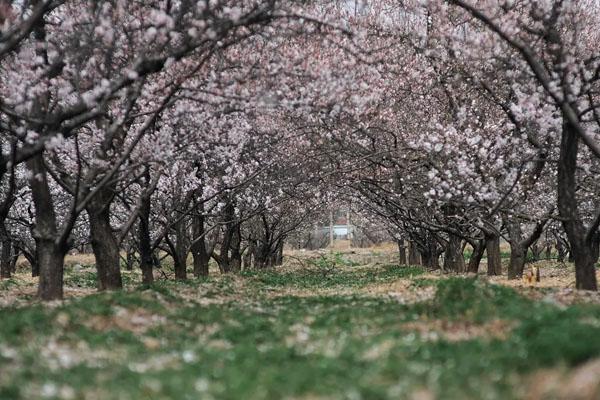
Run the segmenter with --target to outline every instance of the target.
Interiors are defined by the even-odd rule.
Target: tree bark
[[[37,247],[31,250],[24,245],[19,245],[16,252],[21,252],[25,258],[30,264],[31,268],[32,277],[39,277],[39,266],[37,254]]]
[[[444,260],[444,270],[449,271],[458,272],[460,273],[465,271],[466,269],[464,258],[462,250],[462,246],[461,239],[457,236],[449,233],[449,238],[448,242],[446,246]]]
[[[527,248],[523,247],[520,242],[510,242],[510,260],[507,275],[508,279],[516,279],[522,277],[525,266],[527,253]]]
[[[505,224],[508,230],[510,249],[510,260],[507,275],[508,279],[516,279],[522,276],[526,260],[527,250],[527,246],[523,239],[523,234],[519,221],[507,221]]]
[[[485,251],[486,247],[486,241],[483,239],[474,242],[473,247],[473,251],[467,267],[467,271],[471,273],[478,273],[479,271],[480,263]]]
[[[187,233],[185,227],[185,220],[181,220],[175,224],[174,228],[175,232],[175,241],[174,243],[168,235],[165,239],[169,247],[174,264],[175,278],[179,280],[187,280],[187,257],[189,252],[189,248],[187,242]]]
[[[253,259],[254,257],[254,265],[256,269],[265,269],[269,267],[269,254],[270,252],[268,248],[268,244],[263,242],[259,242],[256,246],[255,245]]]
[[[140,259],[140,268],[142,272],[142,284],[149,285],[154,282],[153,267],[154,263],[149,225],[151,209],[151,198],[149,193],[140,200],[139,217],[138,236]],[[146,182],[149,182],[149,177],[147,174],[146,178]]]
[[[403,239],[399,239],[397,240],[399,259],[399,265],[403,266],[408,264],[407,263],[407,259],[406,248],[405,243]]]
[[[230,264],[231,272],[238,273],[241,269],[242,260],[241,247],[241,227],[239,223],[236,223],[234,229],[233,235],[230,244]]]
[[[254,239],[250,238],[248,241],[248,245],[242,259],[243,265],[243,269],[245,270],[249,270],[253,268],[253,260],[256,247],[256,242]]]
[[[31,173],[30,184],[35,210],[35,224],[32,234],[36,242],[36,251],[39,267],[39,274],[38,297],[45,301],[63,299],[63,275],[64,257],[67,251],[67,245],[58,239],[57,224],[53,200],[50,190],[42,154],[38,154],[30,159],[27,163]]]
[[[257,243],[254,247],[253,252],[253,256],[252,256],[254,263],[254,268],[257,269],[263,269],[265,266],[262,257],[263,250],[262,247],[262,243],[258,242]]]
[[[552,256],[552,243],[548,240],[546,241],[545,252],[545,259],[547,260],[551,260]]]
[[[63,275],[64,259],[66,251],[56,247],[53,240],[37,239],[39,270],[39,279],[38,296],[45,301],[63,299]]]
[[[570,123],[565,121],[563,125],[560,150],[557,187],[558,195],[558,207],[564,229],[567,235],[570,246],[570,252],[575,263],[576,279],[576,288],[587,290],[597,290],[597,283],[595,265],[597,258],[597,252],[594,248],[597,244],[597,232],[587,232],[578,210],[578,202],[576,196],[577,185],[576,178],[577,161],[579,138]]]
[[[15,242],[13,242],[12,245],[12,251],[10,265],[10,269],[12,273],[16,273],[16,267],[19,255],[20,250]]]
[[[488,275],[493,276],[502,274],[501,260],[500,249],[500,239],[499,235],[495,234],[486,234],[486,243],[487,263]]]
[[[419,253],[421,254],[421,258],[422,262],[427,268],[436,270],[440,268],[439,262],[439,258],[442,252],[435,239],[430,233],[425,236],[425,247],[419,248]]]
[[[11,278],[12,249],[12,241],[5,226],[4,221],[0,221],[0,242],[1,246],[0,259],[0,279]]]
[[[133,246],[128,246],[125,250],[126,255],[125,260],[125,267],[127,271],[133,271],[133,268],[136,260],[135,255],[135,247]]]
[[[408,261],[409,265],[412,265],[417,266],[422,265],[421,259],[421,255],[414,241],[409,241],[408,246]]]
[[[541,258],[542,250],[543,252],[544,248],[541,244],[536,241],[531,245],[531,249],[534,262],[535,261],[539,261]]]
[[[511,247],[510,261],[507,275],[509,279],[516,279],[521,277],[523,273],[527,259],[528,248],[539,239],[543,232],[546,222],[547,221],[541,221],[537,223],[535,228],[528,237],[524,238],[519,221],[507,221],[505,224],[508,230],[510,249]]]
[[[428,251],[424,252],[422,252],[422,257],[423,263],[427,268],[431,269],[436,270],[440,268],[439,261],[439,254],[432,253]]]
[[[561,239],[557,237],[556,240],[555,246],[557,250],[557,261],[560,262],[564,262],[567,255],[568,251],[566,247],[563,243]]]
[[[217,262],[221,273],[227,273],[231,272],[231,268],[229,252],[234,239],[235,221],[234,223],[235,213],[235,208],[232,202],[230,200],[226,205],[223,211],[223,217],[225,225],[225,229],[223,231],[223,239],[221,243],[219,254],[213,254],[213,257]]]
[[[208,276],[209,274],[209,258],[210,258],[206,249],[204,222],[203,208],[197,209],[198,215],[193,216],[192,227],[192,232],[193,236],[191,249],[193,260],[193,266],[194,276],[198,278]]]
[[[115,237],[110,221],[110,204],[112,200],[112,190],[107,187],[99,191],[94,199],[91,201],[86,209],[88,214],[90,227],[90,236],[92,248],[95,258],[97,274],[97,284],[99,290],[117,290],[122,288],[122,281],[120,267],[120,263],[119,246]]]

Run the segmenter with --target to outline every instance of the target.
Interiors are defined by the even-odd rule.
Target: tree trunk
[[[63,299],[63,273],[64,257],[68,249],[62,238],[58,238],[57,223],[54,205],[47,178],[47,174],[44,163],[42,154],[38,154],[30,159],[27,163],[31,176],[29,183],[35,208],[35,223],[32,234],[36,242],[36,252],[39,268],[39,275],[38,296],[45,301]]]
[[[423,265],[430,269],[434,269],[435,270],[440,268],[439,261],[439,257],[442,252],[438,248],[435,242],[429,235],[426,239],[426,247],[422,248],[419,248],[419,253],[421,254],[421,258]]]
[[[526,260],[527,248],[528,247],[523,238],[523,233],[519,221],[513,220],[508,220],[504,222],[508,231],[510,250],[510,260],[507,275],[508,279],[516,279],[522,276]]]
[[[175,279],[180,280],[187,280],[187,271],[186,258],[179,251],[177,244],[172,241],[168,236],[165,236],[165,240],[169,248],[169,254],[173,261],[173,267],[175,275]]]
[[[206,249],[205,234],[203,209],[198,209],[198,215],[193,216],[192,227],[193,240],[192,238],[191,252],[193,259],[193,266],[194,276],[198,278],[208,276],[209,274],[209,256]]]
[[[399,256],[399,265],[404,266],[402,265],[407,265],[407,261],[406,248],[405,243],[403,239],[398,239],[397,241]]]
[[[154,262],[152,248],[149,225],[151,209],[151,200],[150,195],[142,197],[139,210],[139,217],[138,236],[140,259],[140,268],[142,272],[142,284],[149,285],[154,282],[153,268]],[[149,182],[149,176],[147,176],[145,181]]]
[[[37,254],[37,247],[31,251],[25,247],[21,245],[17,251],[20,251],[28,262],[30,263],[31,269],[32,277],[38,277],[39,275],[39,266]]]
[[[189,234],[187,228],[186,220],[182,219],[176,226],[176,232],[177,236],[176,247],[178,261],[178,268],[176,267],[175,271],[176,279],[185,280],[187,279],[187,261],[188,255],[190,251],[189,240]]]
[[[63,273],[64,259],[66,252],[56,247],[53,240],[46,240],[42,239],[37,241],[38,253],[39,272],[40,272],[39,278],[38,295],[43,301],[58,300],[63,298]]]
[[[532,255],[533,257],[533,261],[539,261],[541,258],[541,254],[544,249],[544,248],[540,243],[536,242],[534,242],[531,246]]]
[[[476,241],[473,247],[473,251],[467,267],[468,272],[473,273],[478,273],[481,260],[483,257],[486,248],[485,246],[487,242],[483,239]]]
[[[10,265],[10,269],[12,273],[16,273],[16,267],[19,255],[20,250],[16,243],[13,242],[13,246],[12,247],[13,249],[11,257]]]
[[[262,244],[258,240],[255,246],[254,246],[252,259],[253,257],[254,267],[256,269],[262,269],[264,266],[263,261],[261,257],[262,251]]]
[[[254,258],[255,264],[255,268],[260,269],[266,269],[270,267],[271,253],[270,244],[263,242],[259,242],[255,249]]]
[[[439,254],[435,252],[432,252],[428,250],[429,251],[424,251],[421,253],[422,257],[422,261],[425,266],[430,269],[434,269],[435,270],[440,268],[439,261]]]
[[[507,226],[510,239],[509,242],[511,248],[510,261],[507,276],[508,274],[508,279],[516,279],[522,276],[527,260],[528,247],[537,242],[543,232],[547,220],[544,221],[539,221],[531,233],[525,239],[523,236],[520,224],[518,221],[508,221],[504,224]],[[544,247],[539,246],[540,249]]]
[[[238,222],[234,225],[232,239],[230,243],[230,264],[231,272],[238,273],[241,269],[242,260],[241,247],[241,226]]]
[[[597,259],[597,252],[594,248],[596,236],[596,232],[588,233],[579,214],[576,193],[577,188],[576,175],[579,137],[570,123],[565,121],[563,125],[559,161],[557,190],[558,194],[558,206],[561,219],[570,244],[570,250],[575,264],[576,276],[576,285],[577,289],[597,290],[597,284],[595,266]]]
[[[120,262],[119,247],[110,222],[110,203],[112,199],[112,191],[108,188],[104,188],[99,192],[94,200],[92,200],[86,209],[89,217],[91,243],[96,262],[97,278],[98,290],[116,290],[122,288],[122,281],[120,267]]]
[[[527,253],[527,248],[523,247],[519,242],[510,242],[510,261],[507,275],[508,279],[516,279],[522,277],[525,266],[526,259]]]
[[[486,243],[487,263],[488,275],[493,276],[502,274],[501,260],[500,249],[500,239],[499,235],[495,234],[487,234],[486,237]]]
[[[568,242],[563,240],[563,239],[559,234],[555,233],[555,246],[557,250],[557,261],[561,262],[565,262],[565,260],[569,255],[569,247]]]
[[[249,239],[248,242],[248,247],[247,247],[242,259],[243,266],[243,270],[251,270],[256,246],[256,243],[254,239]]]
[[[189,250],[187,244],[187,240],[185,226],[185,221],[181,220],[175,224],[174,228],[176,236],[175,244],[168,236],[165,239],[170,249],[174,264],[175,278],[179,280],[187,280],[187,258]]]
[[[187,265],[186,261],[181,255],[176,253],[177,254],[173,257],[174,261],[174,265],[175,279],[180,280],[186,280],[187,278]]]
[[[545,252],[545,259],[547,260],[551,260],[552,256],[552,243],[548,240],[546,241]]]
[[[567,250],[560,240],[557,240],[555,247],[556,247],[557,251],[557,261],[560,262],[564,262],[567,255]]]
[[[232,202],[230,200],[226,205],[223,211],[223,217],[225,224],[225,228],[223,232],[223,239],[221,243],[220,250],[218,255],[214,254],[213,257],[218,263],[221,273],[228,273],[232,271],[232,265],[231,265],[229,252],[232,247],[232,244],[235,240],[235,231],[236,227],[234,219],[235,219],[235,208]]]
[[[262,255],[264,253],[263,248],[263,244],[259,242],[255,247],[254,250],[253,258],[254,262],[254,268],[257,269],[262,269],[266,268],[266,263]]]
[[[132,246],[128,246],[126,249],[125,267],[127,271],[133,271],[133,269],[135,262],[135,248]]]
[[[421,256],[422,262],[427,268],[436,270],[440,268],[439,262],[439,258],[443,251],[439,248],[435,239],[431,234],[427,234],[425,238],[425,247],[419,249]]]
[[[12,249],[12,242],[8,233],[5,227],[4,220],[0,224],[0,242],[1,246],[0,259],[0,279],[9,278],[11,277]]]
[[[448,242],[446,246],[444,258],[444,270],[448,271],[459,272],[464,272],[466,269],[462,249],[462,245],[461,240],[458,236],[450,234]]]
[[[275,262],[275,266],[279,266],[283,264],[283,256],[284,242],[283,238],[278,241],[277,247],[276,245]]]
[[[421,259],[421,255],[418,250],[416,245],[414,241],[409,241],[408,246],[408,259],[409,265],[413,265],[415,266],[422,265]]]

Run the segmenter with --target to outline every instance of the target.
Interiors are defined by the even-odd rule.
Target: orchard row
[[[323,224],[331,207],[350,204],[358,226],[380,228],[402,244],[407,239],[425,264],[436,269],[444,253],[444,268],[460,272],[477,270],[485,248],[488,253],[488,273],[500,273],[498,242],[503,237],[511,244],[510,278],[522,275],[528,248],[544,237],[575,262],[577,288],[597,290],[595,264],[598,258],[600,214],[597,177],[600,163],[599,55],[600,15],[596,1],[485,0],[481,1],[388,1],[178,0],[124,1],[43,0],[19,2],[0,0],[0,209],[0,275],[8,277],[19,254],[27,258],[39,280],[39,297],[45,300],[62,298],[64,257],[70,250],[90,245],[95,255],[99,290],[121,288],[121,258],[142,269],[145,284],[153,282],[153,271],[164,253],[172,257],[176,279],[186,279],[187,255],[192,254],[195,276],[207,275],[210,258],[226,273],[246,268],[267,268],[281,263],[284,243],[308,241],[315,227]],[[463,253],[466,242],[474,249],[468,266]]]

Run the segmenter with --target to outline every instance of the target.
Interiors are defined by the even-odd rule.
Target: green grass
[[[76,268],[71,265],[65,267],[65,271],[64,282],[65,286],[79,288],[97,288],[97,273],[93,265]],[[122,280],[124,285],[128,287],[138,284],[141,280],[141,278],[137,272],[133,273],[122,269]]]
[[[360,287],[379,282],[384,282],[421,275],[426,271],[421,267],[408,266],[388,265],[378,269],[344,269],[338,268],[326,269],[322,268],[312,269],[308,269],[298,272],[263,271],[259,272],[252,271],[244,273],[244,276],[251,278],[261,286],[272,287],[291,287],[304,289],[319,288],[354,287]]]
[[[558,366],[570,367],[600,355],[600,307],[579,305],[561,308],[527,299],[511,289],[472,279],[455,278],[436,280],[422,279],[422,268],[387,266],[373,270],[348,268],[324,273],[321,269],[282,273],[273,271],[243,274],[244,291],[231,276],[182,282],[159,282],[153,286],[124,292],[93,294],[52,308],[36,304],[19,308],[0,308],[0,399],[72,398],[135,399],[267,399],[318,397],[341,399],[408,399],[414,391],[424,388],[445,399],[510,399],[522,396],[518,389],[528,373],[537,368]],[[393,281],[412,278],[414,291],[430,285],[438,288],[434,297],[427,302],[405,305],[390,297],[368,295],[357,291],[355,295],[266,296],[263,289],[292,287],[308,289],[327,288],[361,288],[368,284]],[[475,336],[456,341],[444,337],[432,338],[415,329],[413,324],[455,320],[478,327],[498,319],[509,321],[514,329],[506,338]]]

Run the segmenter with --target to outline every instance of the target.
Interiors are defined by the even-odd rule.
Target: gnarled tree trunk
[[[483,257],[486,248],[485,246],[486,244],[485,239],[475,240],[472,244],[473,250],[467,266],[467,272],[472,273],[478,273],[480,265],[481,260]]]
[[[100,190],[95,197],[86,208],[88,214],[90,226],[90,236],[93,252],[95,257],[98,285],[98,290],[116,290],[122,288],[122,281],[120,267],[120,262],[119,247],[110,222],[110,204],[112,200],[112,190],[108,187]]]
[[[64,258],[67,252],[68,248],[62,237],[58,237],[56,216],[52,197],[47,179],[47,175],[42,154],[38,154],[27,162],[31,175],[29,182],[36,211],[35,216],[35,223],[32,234],[36,242],[36,251],[39,268],[39,275],[38,296],[45,301],[63,299],[63,276]]]
[[[508,229],[509,237],[509,242],[511,250],[510,257],[510,262],[508,270],[508,279],[515,279],[521,277],[523,273],[526,261],[528,248],[535,242],[537,241],[543,232],[547,220],[539,221],[529,236],[523,238],[521,227],[519,221],[508,221],[506,225]]]
[[[449,238],[444,254],[444,270],[448,271],[459,272],[463,272],[466,270],[464,258],[462,250],[462,242],[460,238],[456,235],[450,234]]]

